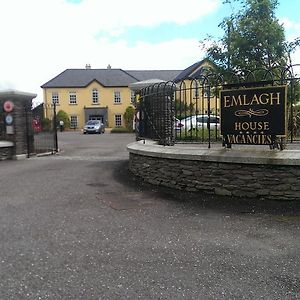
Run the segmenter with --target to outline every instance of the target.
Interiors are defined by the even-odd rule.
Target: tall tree
[[[284,28],[279,22],[275,15],[275,11],[278,5],[278,0],[224,0],[222,4],[237,2],[241,3],[241,8],[237,13],[233,14],[229,17],[225,18],[219,26],[224,29],[224,35],[221,39],[216,41],[211,38],[207,38],[210,42],[210,46],[204,47],[206,51],[207,57],[223,70],[241,70],[245,69],[252,70],[258,68],[270,68],[274,66],[284,66],[288,63],[288,58],[285,39]],[[202,41],[203,46],[208,44]]]

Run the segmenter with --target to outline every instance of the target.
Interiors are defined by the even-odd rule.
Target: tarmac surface
[[[126,145],[134,141],[134,136],[130,134],[83,135],[79,132],[59,132],[59,154],[45,157],[34,157],[21,161],[0,161],[0,299],[220,299],[300,299],[300,203],[288,202],[259,201],[255,199],[239,199],[181,192],[149,185],[134,177],[128,172],[128,156]]]

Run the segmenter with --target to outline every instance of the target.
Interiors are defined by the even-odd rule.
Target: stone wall
[[[12,159],[13,155],[13,147],[0,147],[0,160]]]
[[[15,158],[17,159],[22,158],[29,154],[34,152],[34,142],[32,124],[32,113],[31,111],[32,99],[37,96],[34,94],[12,90],[0,91],[0,142],[9,142],[13,145],[8,149],[0,146],[0,156],[1,160],[8,158]],[[9,101],[13,104],[13,109],[9,111],[5,111],[4,104]],[[9,115],[12,117],[12,124],[6,124],[5,118]]]
[[[203,192],[207,193],[227,196],[248,197],[256,197],[277,200],[300,200],[300,165],[289,165],[283,166],[279,165],[259,164],[247,164],[206,161],[197,160],[173,159],[162,157],[154,157],[147,155],[143,155],[130,152],[129,168],[132,173],[142,178],[149,183],[192,192]]]

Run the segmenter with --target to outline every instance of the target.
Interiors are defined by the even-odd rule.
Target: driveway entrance
[[[300,296],[299,267],[300,256],[299,249],[299,223],[300,209],[299,204],[290,202],[259,202],[255,200],[234,200],[230,198],[178,192],[145,184],[128,172],[128,155],[125,146],[136,139],[134,135],[122,134],[84,135],[80,132],[63,132],[58,134],[60,153],[55,155],[19,161],[0,161],[0,180],[1,184],[0,205],[0,299],[190,299],[296,299]]]

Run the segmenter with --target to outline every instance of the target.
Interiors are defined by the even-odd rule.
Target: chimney
[[[86,64],[85,69],[91,69],[91,65],[90,64]]]

